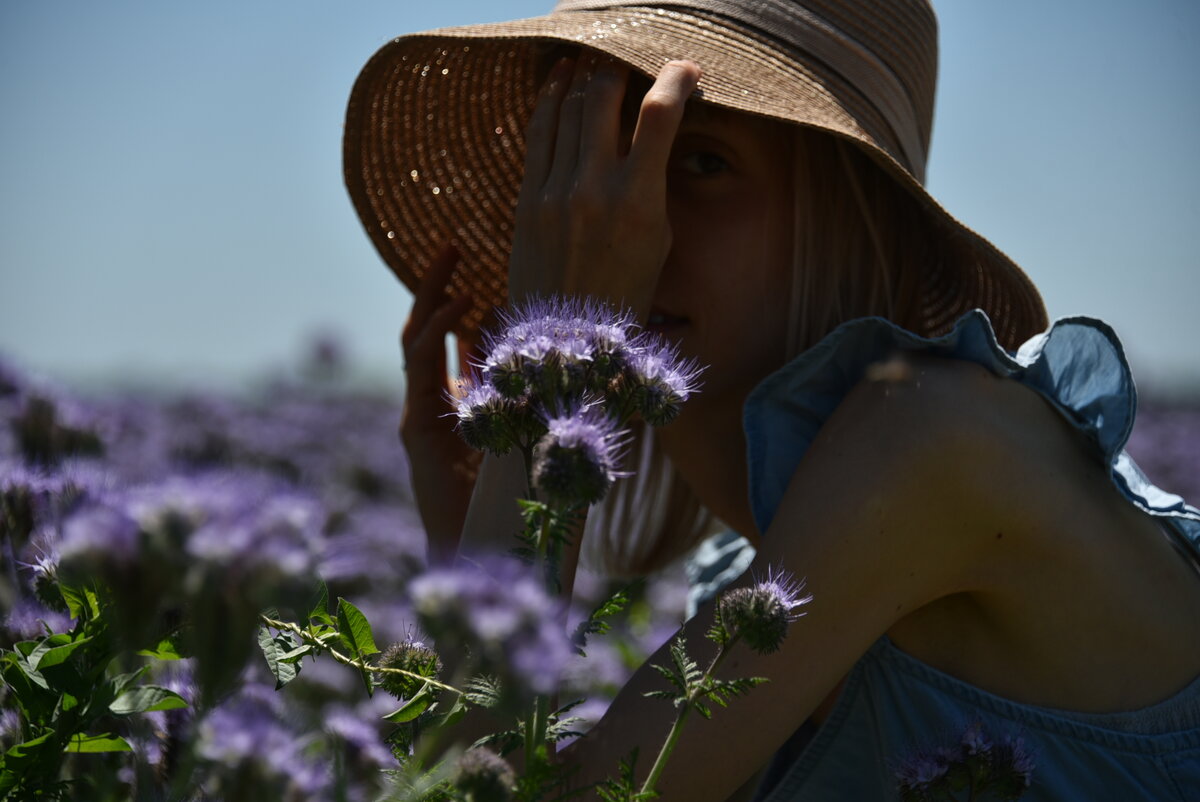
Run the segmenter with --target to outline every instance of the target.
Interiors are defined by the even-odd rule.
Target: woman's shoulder
[[[1169,521],[1179,547],[1200,561],[1200,511],[1152,485],[1122,450],[1135,420],[1136,390],[1121,344],[1110,327],[1094,318],[1064,318],[1011,353],[998,344],[986,315],[977,310],[961,317],[949,331],[937,337],[922,337],[876,317],[847,322],[762,383],[749,398],[745,410],[752,506],[761,530],[769,526],[794,471],[819,434],[861,427],[873,433],[881,446],[905,450],[909,459],[964,460],[963,465],[998,469],[1006,463],[1028,471],[1030,482],[1070,464],[1082,468],[1074,477],[1085,485],[1108,482],[1138,508]]]
[[[814,433],[780,497],[762,557],[827,571],[877,612],[862,635],[888,631],[899,645],[939,668],[989,690],[1020,701],[1079,710],[1109,710],[1153,702],[1200,670],[1200,639],[1179,629],[1200,607],[1200,583],[1157,524],[1114,484],[1105,441],[1076,418],[1078,408],[978,361],[919,351],[900,351],[866,364]]]

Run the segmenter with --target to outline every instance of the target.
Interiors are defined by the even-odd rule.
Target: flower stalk
[[[736,636],[726,644],[720,647],[717,654],[710,664],[702,680],[689,690],[684,701],[681,705],[671,728],[641,789],[642,794],[655,793],[655,788],[682,733],[684,724],[690,713],[699,701],[706,687],[711,681],[717,668],[723,660],[728,651],[737,640]]]
[[[464,693],[453,686],[419,674],[401,669],[371,665],[360,659],[349,657],[314,635],[292,622],[275,619],[263,614],[259,619],[266,625],[279,631],[286,631],[299,637],[305,644],[326,652],[336,661],[362,671],[403,676],[425,683],[444,691],[448,691],[460,696]]]

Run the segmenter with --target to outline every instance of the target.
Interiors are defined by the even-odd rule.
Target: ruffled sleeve
[[[1162,519],[1180,548],[1200,563],[1200,511],[1152,484],[1123,450],[1133,426],[1137,393],[1122,346],[1111,328],[1100,320],[1083,317],[1063,318],[1010,354],[999,345],[986,314],[976,309],[959,319],[951,331],[938,338],[923,338],[879,317],[848,321],[760,384],[747,399],[744,415],[753,513],[761,532],[768,528],[795,469],[820,427],[872,364],[901,352],[916,352],[972,361],[998,376],[1013,379],[1037,391],[1095,444],[1117,487],[1135,506]]]

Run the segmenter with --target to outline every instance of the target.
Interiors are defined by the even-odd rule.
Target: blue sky
[[[401,365],[396,341],[410,297],[384,268],[361,231],[341,185],[340,136],[345,100],[358,69],[389,37],[426,28],[537,15],[551,4],[542,0],[444,0],[440,3],[273,0],[166,3],[156,0],[6,0],[0,10],[0,352],[60,379],[93,383],[131,380],[193,385],[238,385],[267,367],[290,363],[315,330],[339,334],[366,372],[397,383]],[[932,191],[950,210],[1017,259],[1043,289],[1052,317],[1090,313],[1117,327],[1144,388],[1200,387],[1200,316],[1194,309],[1200,294],[1200,162],[1194,151],[1200,124],[1200,4],[1184,0],[1119,3],[1108,0],[946,0],[938,4],[942,30],[941,81],[929,178]]]

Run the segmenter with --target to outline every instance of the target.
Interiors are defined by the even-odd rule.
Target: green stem
[[[642,794],[655,792],[655,787],[682,732],[683,726],[689,712],[694,706],[707,682],[737,639],[737,635],[721,647],[703,676],[688,692],[684,703],[680,708],[672,727],[641,789]]]
[[[683,725],[692,706],[691,701],[687,701],[680,709],[669,733],[661,748],[654,764],[641,789],[641,794],[652,793],[682,732]]]
[[[537,748],[545,739],[548,710],[548,698],[540,695],[534,698],[529,719],[526,723],[525,732],[525,765],[527,769],[533,766]]]
[[[550,543],[551,513],[550,508],[545,508],[542,513],[542,518],[537,541],[537,570],[542,579],[547,592],[551,596],[558,594],[558,587],[557,578],[551,575],[550,568],[551,564],[548,559]]]
[[[280,631],[288,631],[298,636],[307,644],[328,652],[337,661],[360,670],[381,673],[387,673],[403,675],[429,684],[435,687],[461,695],[462,691],[452,686],[419,674],[401,669],[369,665],[361,660],[351,658],[324,643],[294,623],[273,619],[264,615],[260,615],[260,620],[268,626]]]

